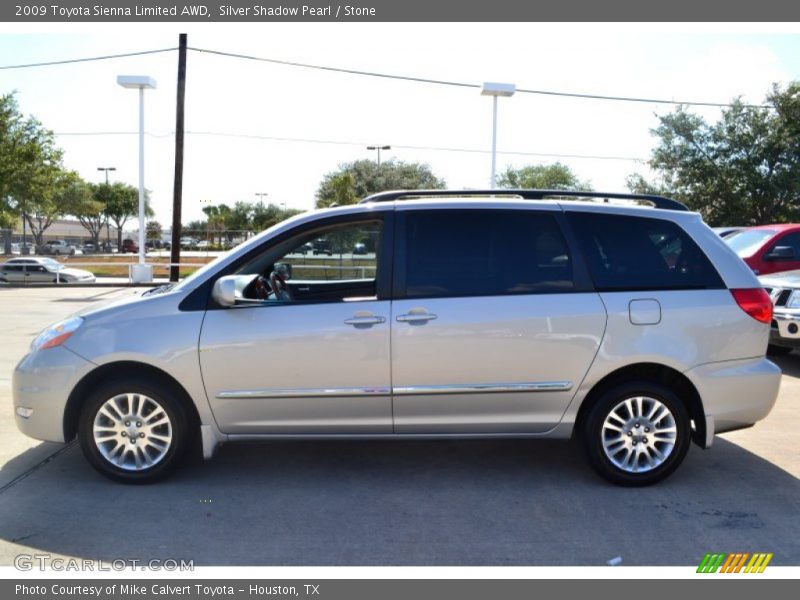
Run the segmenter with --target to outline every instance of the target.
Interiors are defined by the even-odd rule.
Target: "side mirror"
[[[797,258],[793,247],[789,246],[776,246],[768,253],[764,257],[765,260],[772,261],[779,261],[794,260]]]
[[[214,284],[212,291],[212,298],[220,305],[224,307],[231,307],[236,305],[237,295],[236,291],[238,278],[235,276],[226,276],[218,279]]]

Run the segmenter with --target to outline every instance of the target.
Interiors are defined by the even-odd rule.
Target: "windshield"
[[[741,257],[747,257],[753,254],[764,242],[775,234],[775,230],[765,230],[760,229],[756,230],[748,230],[740,232],[725,238],[724,241]]]
[[[41,263],[49,269],[52,270],[60,270],[65,268],[63,264],[56,261],[56,260],[49,258],[41,258]]]
[[[180,290],[184,288],[186,284],[192,281],[213,269],[220,261],[225,258],[231,253],[233,249],[223,253],[210,262],[201,267],[180,281],[175,287],[170,289]],[[187,260],[191,263],[191,257]]]

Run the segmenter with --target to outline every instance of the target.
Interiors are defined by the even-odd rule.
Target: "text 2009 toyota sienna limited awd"
[[[167,474],[199,433],[206,458],[224,441],[302,437],[503,437],[580,438],[593,468],[614,483],[642,486],[665,478],[682,462],[691,441],[709,448],[715,434],[749,426],[766,416],[776,400],[781,371],[765,357],[773,305],[750,269],[696,215],[668,198],[591,193],[517,190],[490,197],[491,192],[388,192],[371,197],[359,204],[302,214],[263,232],[179,283],[76,316],[47,328],[35,341],[13,375],[14,406],[19,429],[37,439],[63,442],[77,436],[88,461],[103,474],[126,483],[149,481]],[[303,249],[324,238],[334,254],[311,257]]]

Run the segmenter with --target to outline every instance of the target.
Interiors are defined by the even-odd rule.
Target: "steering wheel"
[[[269,277],[269,281],[271,289],[276,299],[282,301],[292,301],[293,298],[286,283],[286,276],[285,272],[278,270],[273,270]]]
[[[260,275],[254,280],[254,290],[257,298],[261,300],[267,300],[271,292],[270,282],[265,278]]]

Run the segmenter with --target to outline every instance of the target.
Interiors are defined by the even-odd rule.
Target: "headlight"
[[[31,344],[31,351],[35,351],[58,346],[65,342],[83,323],[83,318],[79,317],[72,317],[49,326],[41,333],[37,337]]]
[[[785,306],[786,308],[793,309],[800,308],[800,290],[794,290],[791,294]]]

